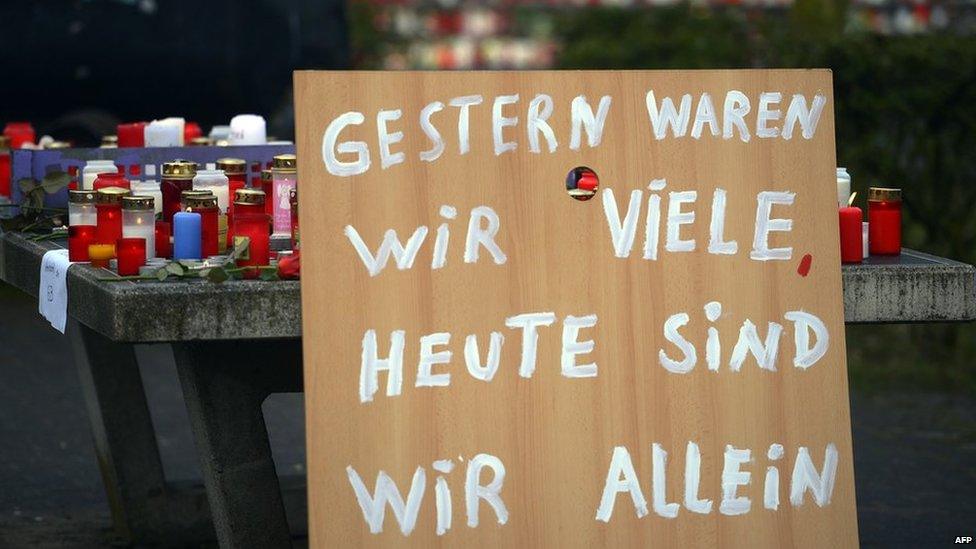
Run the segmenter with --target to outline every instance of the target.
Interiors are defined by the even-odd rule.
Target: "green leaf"
[[[187,270],[195,266],[199,266],[199,262],[192,260],[177,260],[176,262]]]
[[[234,248],[228,256],[228,262],[234,262],[241,257],[245,257],[249,248],[249,237],[235,237],[235,244]]]
[[[48,194],[54,194],[67,187],[71,179],[67,173],[62,171],[58,171],[47,174],[40,183],[40,187]]]
[[[184,266],[177,262],[169,262],[165,267],[166,271],[174,275],[179,276],[183,276],[185,272]]]
[[[169,275],[168,269],[166,268],[160,268],[156,270],[155,274],[156,278],[160,281],[165,281],[166,279]]]
[[[278,280],[277,270],[272,268],[273,269],[261,269],[260,276],[260,280],[267,281]]]
[[[18,179],[17,183],[21,190],[24,194],[28,193],[37,187],[38,187],[38,183],[34,180],[30,178],[23,178],[19,180]]]
[[[217,267],[210,269],[208,269],[207,278],[210,282],[216,283],[220,283],[228,280],[229,276],[225,270],[221,267]]]

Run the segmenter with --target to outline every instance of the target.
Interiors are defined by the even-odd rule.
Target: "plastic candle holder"
[[[901,250],[901,218],[902,202],[900,189],[871,187],[868,196],[869,240],[869,247],[871,255],[899,255]]]
[[[271,169],[265,169],[261,171],[259,183],[255,188],[262,191],[265,195],[266,199],[264,203],[265,209],[265,213],[270,216],[273,215],[273,181]]]
[[[114,244],[122,235],[122,221],[121,204],[123,196],[127,196],[132,192],[127,189],[115,187],[107,187],[99,190],[96,194],[97,242],[104,244]]]
[[[11,173],[11,163],[10,142],[8,136],[0,135],[0,197],[9,197],[11,193],[10,191]]]
[[[130,188],[134,195],[145,196],[151,196],[154,200],[154,214],[161,214],[163,201],[159,182],[150,180],[144,181],[131,181]]]
[[[244,189],[247,185],[247,163],[244,159],[234,158],[221,158],[216,161],[216,168],[223,171],[228,179],[228,195],[229,203],[226,210],[227,222],[226,246],[230,248],[233,244],[233,233],[232,229],[234,209],[235,207],[234,202],[237,190]]]
[[[96,227],[94,224],[90,225],[85,225],[73,224],[68,226],[68,239],[69,261],[74,262],[82,262],[89,261],[89,246],[95,243],[96,235]]]
[[[123,238],[142,238],[145,242],[146,261],[155,257],[155,225],[154,198],[147,196],[130,196],[122,198]]]
[[[97,216],[95,202],[95,193],[91,191],[75,190],[68,191],[68,222],[69,226],[80,225],[88,225],[93,226],[97,224]]]
[[[155,226],[155,256],[161,258],[170,258],[172,255],[171,234],[172,235],[171,223],[160,221],[156,221]]]
[[[219,231],[217,198],[211,194],[207,196],[195,196],[187,197],[185,201],[185,212],[194,212],[200,214],[201,234],[201,251],[202,257],[208,257],[217,254],[219,250],[218,241]]]
[[[115,244],[96,243],[88,245],[88,256],[92,266],[98,268],[108,268],[109,264],[109,260],[115,257]]]
[[[121,276],[131,276],[139,274],[139,268],[145,264],[146,260],[147,244],[145,238],[122,238],[117,241],[116,252],[118,259],[118,274]]]
[[[81,184],[78,190],[93,190],[94,181],[99,174],[104,173],[118,173],[118,167],[110,160],[89,160],[82,169]]]
[[[193,212],[179,212],[174,215],[173,222],[173,259],[202,259],[201,247],[202,243],[201,238],[201,214]]]
[[[273,157],[272,178],[272,188],[273,192],[271,196],[273,202],[272,213],[273,234],[277,236],[291,236],[291,215],[290,192],[297,187],[297,160],[294,154],[283,154]]]
[[[221,213],[226,213],[229,207],[229,178],[220,170],[198,170],[193,180],[193,190],[198,190],[209,191],[212,195],[216,197],[217,205]]]
[[[242,239],[247,238],[249,242],[247,252],[237,260],[237,265],[241,267],[252,267],[268,265],[270,245],[269,236],[269,216],[263,212],[264,201],[265,197],[263,192],[255,190],[242,190],[237,192],[235,199],[236,205],[234,221],[235,247]],[[260,272],[256,269],[249,269],[243,272],[245,278],[256,278]]]
[[[130,181],[124,178],[117,170],[116,172],[111,172],[99,173],[95,178],[93,184],[93,190],[97,191],[103,188],[117,187],[131,190]]]
[[[170,223],[175,213],[180,212],[181,192],[192,189],[192,181],[196,171],[196,163],[181,161],[163,163],[160,187],[162,198],[162,207],[163,221]]]

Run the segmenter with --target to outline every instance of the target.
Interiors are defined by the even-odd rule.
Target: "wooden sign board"
[[[593,546],[852,547],[857,539],[837,221],[832,87],[829,71],[757,71],[513,72],[297,72],[295,78],[303,258],[302,297],[307,423],[310,532],[312,546],[589,547]]]

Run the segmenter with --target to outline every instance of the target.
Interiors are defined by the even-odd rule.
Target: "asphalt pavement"
[[[122,544],[113,535],[78,378],[67,338],[56,332],[38,316],[36,302],[0,282],[0,470],[0,547],[85,548],[118,547]],[[944,394],[877,393],[855,395],[852,401],[859,528],[862,547],[942,547],[954,544],[956,536],[976,536],[976,397]],[[138,347],[143,376],[158,437],[164,468],[170,480],[200,480],[186,412],[168,346]],[[275,395],[264,404],[278,472],[293,474],[304,472],[304,433],[301,395]]]

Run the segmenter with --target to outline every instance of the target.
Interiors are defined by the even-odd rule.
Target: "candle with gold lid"
[[[219,210],[216,195],[195,195],[185,197],[184,212],[194,212],[200,214],[201,246],[201,257],[207,257],[218,254],[219,226],[218,220]]]
[[[901,189],[893,188],[871,187],[868,193],[869,243],[870,255],[899,255],[901,250],[901,224],[902,194]]]
[[[98,243],[114,245],[117,240],[122,237],[122,214],[121,210],[122,198],[131,194],[131,190],[118,187],[106,187],[96,192],[96,211],[97,224],[96,239]]]
[[[192,190],[192,180],[196,173],[196,163],[183,160],[175,160],[163,164],[160,188],[163,201],[163,221],[172,222],[173,215],[180,210],[181,191]]]
[[[150,196],[127,196],[122,198],[123,238],[143,238],[146,242],[145,251],[147,260],[155,257],[155,221],[154,198]]]
[[[101,148],[118,148],[118,139],[117,135],[106,135],[102,137],[101,144]]]
[[[293,154],[274,155],[272,171],[273,191],[271,198],[273,202],[272,215],[273,235],[280,237],[286,236],[291,239],[291,213],[290,192],[297,187],[297,157]]]
[[[265,195],[262,191],[251,189],[241,189],[235,194],[234,241],[235,248],[244,238],[248,239],[248,251],[237,260],[237,265],[244,267],[255,267],[268,265],[269,261],[270,242],[269,235],[269,217],[264,211]],[[245,278],[256,278],[260,272],[256,269],[249,269],[244,272]]]
[[[265,214],[265,200],[266,196],[264,192],[256,189],[238,189],[235,193],[234,203],[236,212],[256,213]]]
[[[94,191],[74,190],[68,191],[68,220],[69,226],[76,225],[89,225],[93,226],[97,224],[97,217],[95,203],[95,195]]]

